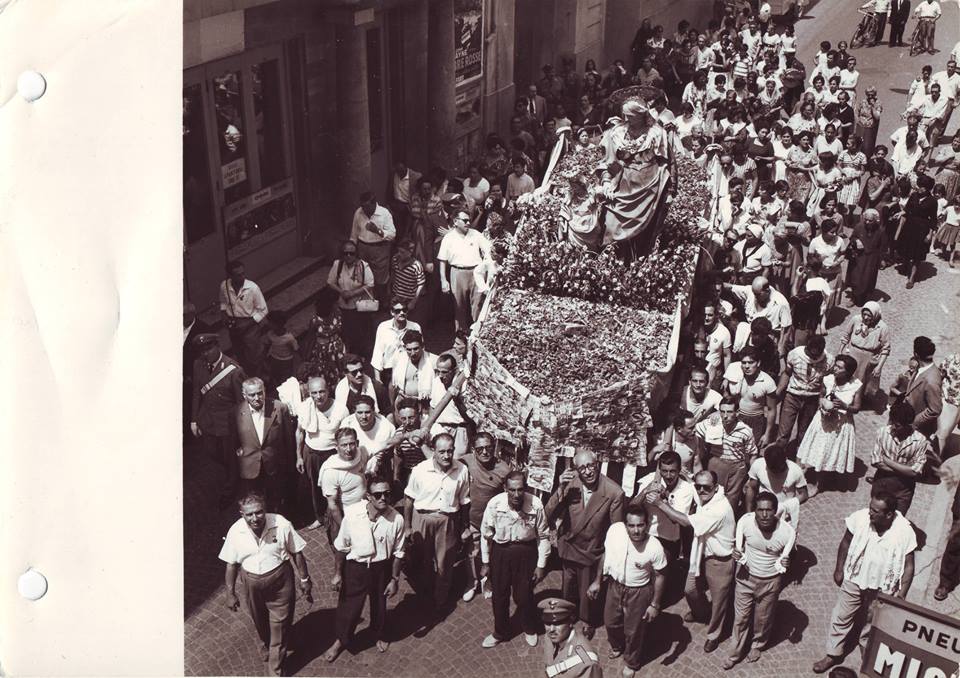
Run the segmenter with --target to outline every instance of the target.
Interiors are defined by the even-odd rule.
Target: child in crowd
[[[939,248],[942,256],[947,258],[951,268],[956,267],[955,259],[957,259],[958,252],[957,243],[960,238],[960,191],[954,196],[953,203],[944,208],[942,217],[939,221],[940,225],[934,240],[933,249]],[[944,188],[939,183],[936,188]]]

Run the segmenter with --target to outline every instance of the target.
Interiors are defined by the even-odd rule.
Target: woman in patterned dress
[[[799,134],[798,143],[791,147],[787,162],[787,180],[790,187],[789,195],[791,199],[800,200],[806,204],[810,194],[811,184],[810,174],[817,165],[817,158],[811,146],[811,135],[805,132]]]
[[[854,211],[859,205],[864,186],[867,161],[866,155],[860,150],[862,146],[862,139],[856,135],[851,135],[847,140],[846,147],[841,153],[838,160],[838,166],[842,174],[842,183],[838,196],[838,200],[842,208],[846,225],[851,226],[854,215]]]
[[[960,422],[960,353],[954,353],[946,358],[940,366],[942,378],[942,410],[938,420],[937,438],[939,445],[940,454],[942,455],[951,434]]]
[[[854,416],[861,408],[861,382],[854,377],[858,366],[856,360],[848,355],[841,355],[836,358],[832,373],[824,377],[819,409],[808,428],[798,448],[796,462],[813,472],[814,481],[808,484],[808,497],[818,493],[822,473],[852,474],[854,470],[856,443]]]
[[[338,305],[339,295],[331,287],[325,287],[319,292],[315,301],[315,314],[308,327],[306,340],[303,348],[306,362],[316,366],[316,371],[324,377],[331,392],[341,377],[341,360],[345,352],[345,347],[342,337],[342,318]]]
[[[943,184],[946,190],[946,200],[951,204],[957,191],[958,181],[960,177],[960,132],[953,137],[950,147],[936,146],[931,153],[927,165],[936,183]]]
[[[882,320],[880,304],[869,300],[864,305],[859,316],[852,317],[843,330],[840,349],[837,354],[849,355],[857,361],[857,368],[853,376],[864,385],[864,396],[868,399],[875,395],[883,367],[891,352],[890,335],[889,326]]]
[[[862,149],[867,156],[872,155],[876,141],[880,118],[882,111],[882,106],[877,99],[877,89],[872,86],[865,89],[865,96],[858,103],[856,107],[856,133],[862,137],[863,141]]]

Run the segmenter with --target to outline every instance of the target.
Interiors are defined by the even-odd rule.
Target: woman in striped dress
[[[851,135],[847,140],[846,147],[841,153],[838,160],[838,166],[842,174],[842,180],[841,187],[838,193],[838,200],[842,208],[847,227],[851,225],[854,211],[859,204],[862,193],[867,163],[867,158],[861,150],[862,140],[858,135]]]

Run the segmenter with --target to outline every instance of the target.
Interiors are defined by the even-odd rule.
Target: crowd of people
[[[757,661],[770,642],[776,603],[784,582],[797,577],[802,505],[855,480],[856,419],[862,408],[886,406],[879,382],[891,352],[891,334],[874,290],[880,268],[899,262],[911,288],[931,248],[953,261],[960,224],[960,135],[940,145],[960,90],[954,59],[940,72],[926,66],[910,90],[901,126],[886,145],[876,142],[882,107],[875,87],[864,87],[846,45],[823,43],[809,71],[798,59],[793,26],[772,20],[768,4],[720,3],[704,31],[681,22],[672,38],[645,20],[631,46],[631,67],[618,60],[603,74],[588,60],[581,75],[569,60],[517,97],[508,143],[495,134],[463,179],[397,164],[382,204],[371,191],[360,196],[349,238],[341,246],[305,337],[294,336],[238,261],[230,263],[219,293],[232,356],[188,304],[184,313],[186,435],[225,469],[219,507],[239,502],[240,514],[222,547],[228,608],[238,610],[237,580],[272,673],[283,673],[297,592],[313,596],[303,540],[286,516],[298,517],[297,486],[304,477],[310,494],[306,530],[324,530],[336,566],[329,581],[338,594],[335,640],[323,656],[332,663],[351,645],[367,598],[377,650],[387,652],[387,604],[405,575],[424,611],[419,636],[477,595],[492,602],[494,627],[480,644],[487,649],[516,636],[509,611],[512,596],[525,643],[536,647],[542,627],[547,675],[601,675],[593,635],[603,625],[611,658],[623,657],[623,676],[641,671],[645,631],[675,594],[688,602],[687,624],[706,624],[705,653],[716,651],[731,610],[734,629],[724,668]],[[473,425],[460,393],[469,332],[504,255],[497,236],[514,228],[517,199],[541,181],[558,138],[588,145],[613,116],[608,95],[632,84],[662,90],[649,112],[674,151],[700,162],[710,176],[707,253],[684,338],[676,391],[651,439],[650,466],[631,485],[607,478],[594,451],[578,450],[548,497],[528,488],[519,451]],[[937,346],[918,335],[910,364],[889,381],[889,419],[872,446],[869,505],[847,517],[833,573],[840,594],[832,614],[826,654],[812,669],[820,674],[841,663],[856,618],[880,592],[906,597],[913,577],[914,531],[907,517],[917,480],[935,469],[959,415],[960,355],[937,362]],[[954,507],[955,520],[936,595],[945,597],[960,581],[960,506]],[[425,350],[425,337],[451,298],[456,338],[440,355]],[[552,562],[562,571],[562,597],[534,603],[534,591]],[[833,327],[831,310],[847,302],[862,307],[840,329]],[[836,356],[826,350],[827,332],[841,332]],[[467,586],[455,592],[453,572],[463,567]]]

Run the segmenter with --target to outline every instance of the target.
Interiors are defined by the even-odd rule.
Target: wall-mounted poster
[[[483,45],[483,0],[454,0],[454,37],[455,59],[455,82],[457,86],[480,77],[482,73]]]

